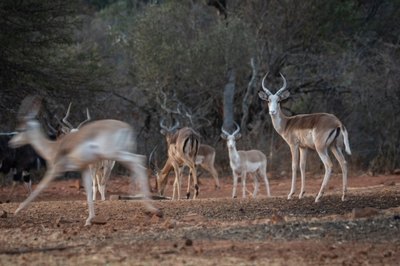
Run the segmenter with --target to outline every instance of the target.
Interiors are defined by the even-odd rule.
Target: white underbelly
[[[256,171],[260,168],[260,162],[248,162],[247,165],[247,172],[252,173]]]

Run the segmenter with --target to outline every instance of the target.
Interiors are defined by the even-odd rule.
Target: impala
[[[267,196],[270,197],[270,191],[269,184],[266,172],[267,166],[267,159],[264,153],[258,150],[251,150],[245,151],[236,149],[236,140],[241,137],[240,131],[240,127],[235,123],[237,129],[231,134],[222,128],[221,129],[222,132],[221,137],[227,141],[228,153],[229,151],[230,166],[232,170],[233,176],[233,187],[232,198],[237,198],[236,192],[239,175],[241,177],[242,183],[242,197],[245,198],[246,196],[246,180],[247,174],[253,175],[254,185],[253,197],[256,197],[258,190],[259,185],[257,175],[261,176],[264,180],[266,188]]]
[[[200,142],[198,134],[193,129],[186,127],[177,130],[179,123],[176,123],[172,128],[168,128],[164,125],[163,120],[160,122],[161,132],[166,138],[168,150],[168,158],[166,164],[163,169],[166,173],[169,164],[171,164],[175,173],[175,178],[173,186],[173,192],[172,199],[174,199],[176,190],[177,190],[177,199],[180,199],[180,186],[182,171],[184,166],[188,166],[189,168],[188,184],[186,196],[188,200],[190,197],[190,179],[192,174],[194,182],[194,191],[193,200],[197,197],[199,192],[199,188],[197,180],[197,175],[195,161],[199,147]],[[167,174],[157,177],[157,186],[160,194],[163,195],[167,181]]]
[[[210,173],[214,179],[215,183],[215,188],[219,190],[220,186],[217,170],[215,168],[215,157],[216,153],[214,148],[208,145],[204,144],[200,144],[199,147],[195,162],[195,165],[201,167]],[[168,177],[169,172],[174,168],[168,159],[167,161],[162,169],[156,171],[156,175],[163,180]]]
[[[129,124],[116,120],[99,120],[87,124],[80,129],[54,141],[50,140],[43,132],[39,122],[35,118],[39,111],[41,103],[41,98],[31,96],[24,99],[20,108],[18,118],[19,125],[17,128],[18,133],[10,140],[9,145],[14,148],[29,144],[46,160],[48,167],[44,177],[33,192],[29,196],[25,201],[21,203],[15,212],[16,214],[28,206],[48,185],[54,178],[67,171],[81,171],[87,196],[89,215],[86,221],[85,225],[90,225],[92,220],[95,216],[92,195],[91,178],[89,166],[99,160],[105,160],[105,159],[118,161],[130,170],[132,181],[135,177],[139,180],[145,200],[144,203],[147,209],[152,212],[157,211],[148,200],[149,191],[145,167],[144,168],[145,156],[132,153],[135,142],[133,135],[133,130]]]
[[[216,153],[214,148],[208,145],[204,144],[200,144],[196,158],[195,162],[196,166],[200,166],[201,167],[210,173],[214,179],[215,183],[215,188],[219,190],[220,186],[217,170],[215,168],[215,159]]]
[[[113,169],[115,165],[115,161],[113,160],[100,160],[102,161],[97,161],[96,163],[89,165],[89,167],[91,171],[92,180],[93,194],[93,200],[96,200],[96,184],[97,182],[98,189],[101,196],[101,200],[104,201],[106,198],[106,186],[109,179],[111,175],[112,169]]]
[[[111,174],[111,172],[115,164],[115,160],[102,160],[90,165],[89,166],[91,172],[92,180],[93,200],[96,200],[97,186],[101,196],[101,200],[105,201],[106,186]],[[91,119],[88,108],[86,110],[87,118],[76,127],[76,128],[67,120],[69,116],[71,107],[71,103],[70,103],[66,114],[62,120],[61,127],[61,131],[65,134],[78,131],[81,127]]]
[[[288,117],[284,115],[280,106],[280,102],[288,98],[290,94],[287,88],[286,78],[281,74],[283,81],[283,86],[274,94],[263,84],[268,73],[262,79],[262,85],[263,91],[259,91],[259,97],[263,100],[268,101],[269,114],[270,114],[274,128],[282,137],[290,147],[292,160],[292,180],[290,193],[288,195],[289,200],[294,193],[299,160],[300,158],[301,188],[299,198],[302,198],[305,192],[305,176],[306,160],[308,149],[316,150],[325,168],[325,173],[321,187],[317,196],[315,202],[319,201],[323,194],[330,177],[332,170],[332,162],[328,153],[328,148],[330,149],[339,163],[342,171],[343,179],[343,189],[342,200],[345,201],[345,194],[347,190],[347,163],[342,152],[343,144],[344,144],[346,153],[351,154],[347,130],[338,118],[332,114],[324,113],[303,114]]]

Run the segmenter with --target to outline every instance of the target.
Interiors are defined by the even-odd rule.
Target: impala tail
[[[351,151],[348,137],[348,133],[345,127],[343,126],[342,125],[341,129],[344,139],[345,150],[348,155],[351,155]]]

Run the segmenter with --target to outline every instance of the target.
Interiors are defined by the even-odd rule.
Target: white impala
[[[328,153],[328,148],[330,149],[339,163],[342,170],[343,182],[342,200],[345,200],[345,194],[347,190],[347,163],[342,152],[343,144],[345,147],[345,151],[350,155],[351,153],[347,130],[338,118],[332,114],[324,113],[318,113],[297,115],[288,117],[284,115],[280,107],[280,102],[288,98],[290,94],[287,88],[286,78],[281,74],[284,84],[275,94],[271,93],[264,84],[267,73],[262,80],[262,87],[264,91],[259,91],[259,97],[263,100],[268,101],[269,114],[270,114],[274,128],[280,134],[290,147],[292,158],[292,180],[291,189],[287,199],[290,199],[294,193],[299,160],[300,158],[301,188],[299,198],[302,198],[305,192],[305,170],[307,153],[308,149],[316,150],[325,168],[325,173],[320,190],[314,202],[319,201],[323,194],[330,177],[332,170],[332,162]]]
[[[229,154],[230,164],[232,170],[233,176],[233,187],[232,198],[237,198],[236,192],[239,175],[242,180],[242,195],[244,199],[246,196],[246,180],[247,174],[252,174],[254,182],[254,186],[253,197],[256,197],[259,187],[257,175],[261,176],[264,180],[266,188],[267,196],[270,197],[270,191],[269,184],[266,172],[267,168],[267,159],[264,153],[258,150],[250,150],[246,151],[240,150],[238,151],[236,147],[236,140],[240,138],[241,136],[239,132],[241,128],[235,123],[237,129],[231,134],[223,129],[222,127],[221,131],[222,131],[221,137],[227,141],[227,145]]]
[[[28,206],[48,185],[54,178],[67,171],[81,171],[87,196],[89,215],[86,221],[85,225],[90,225],[95,214],[92,197],[91,177],[90,172],[89,165],[99,160],[105,160],[105,159],[118,161],[130,170],[132,181],[136,176],[141,186],[142,192],[145,196],[145,205],[148,210],[155,213],[157,210],[147,199],[149,194],[149,190],[145,166],[145,156],[132,153],[135,141],[133,137],[133,130],[129,124],[116,120],[100,120],[89,123],[84,126],[78,131],[70,133],[55,141],[50,140],[43,132],[40,124],[35,118],[40,109],[41,99],[37,97],[26,97],[21,105],[18,119],[19,124],[17,129],[18,133],[10,140],[9,145],[14,148],[29,144],[33,146],[37,153],[41,155],[47,162],[47,170],[44,177],[35,189],[24,202],[23,201],[14,213],[17,213]]]

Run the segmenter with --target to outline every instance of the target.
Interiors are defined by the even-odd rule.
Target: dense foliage
[[[83,120],[85,106],[89,108],[94,118],[112,117],[127,121],[137,128],[141,152],[147,154],[162,140],[159,130],[159,121],[163,116],[172,123],[171,117],[196,128],[203,136],[203,141],[217,147],[217,163],[228,166],[226,147],[219,137],[224,115],[223,102],[227,92],[233,96],[232,117],[241,124],[243,139],[238,143],[239,149],[259,148],[269,156],[271,170],[288,170],[290,156],[288,147],[273,129],[264,104],[257,95],[262,77],[268,70],[271,74],[268,83],[271,88],[280,87],[279,71],[286,75],[292,97],[283,105],[287,114],[330,112],[338,116],[347,127],[353,152],[350,165],[355,169],[385,172],[400,168],[400,38],[400,0],[294,1],[261,0],[257,1],[227,0],[224,12],[209,4],[216,1],[189,0],[185,1],[113,0],[36,1],[32,0],[0,1],[0,86],[1,130],[13,131],[16,110],[22,97],[30,93],[45,95],[51,124],[56,126],[57,122],[51,115],[62,116],[70,100],[74,103],[74,112],[70,119]],[[229,73],[234,73],[234,86],[227,89]],[[319,160],[314,160],[317,164],[310,164],[310,169],[320,167]],[[162,159],[164,150],[158,149]]]

